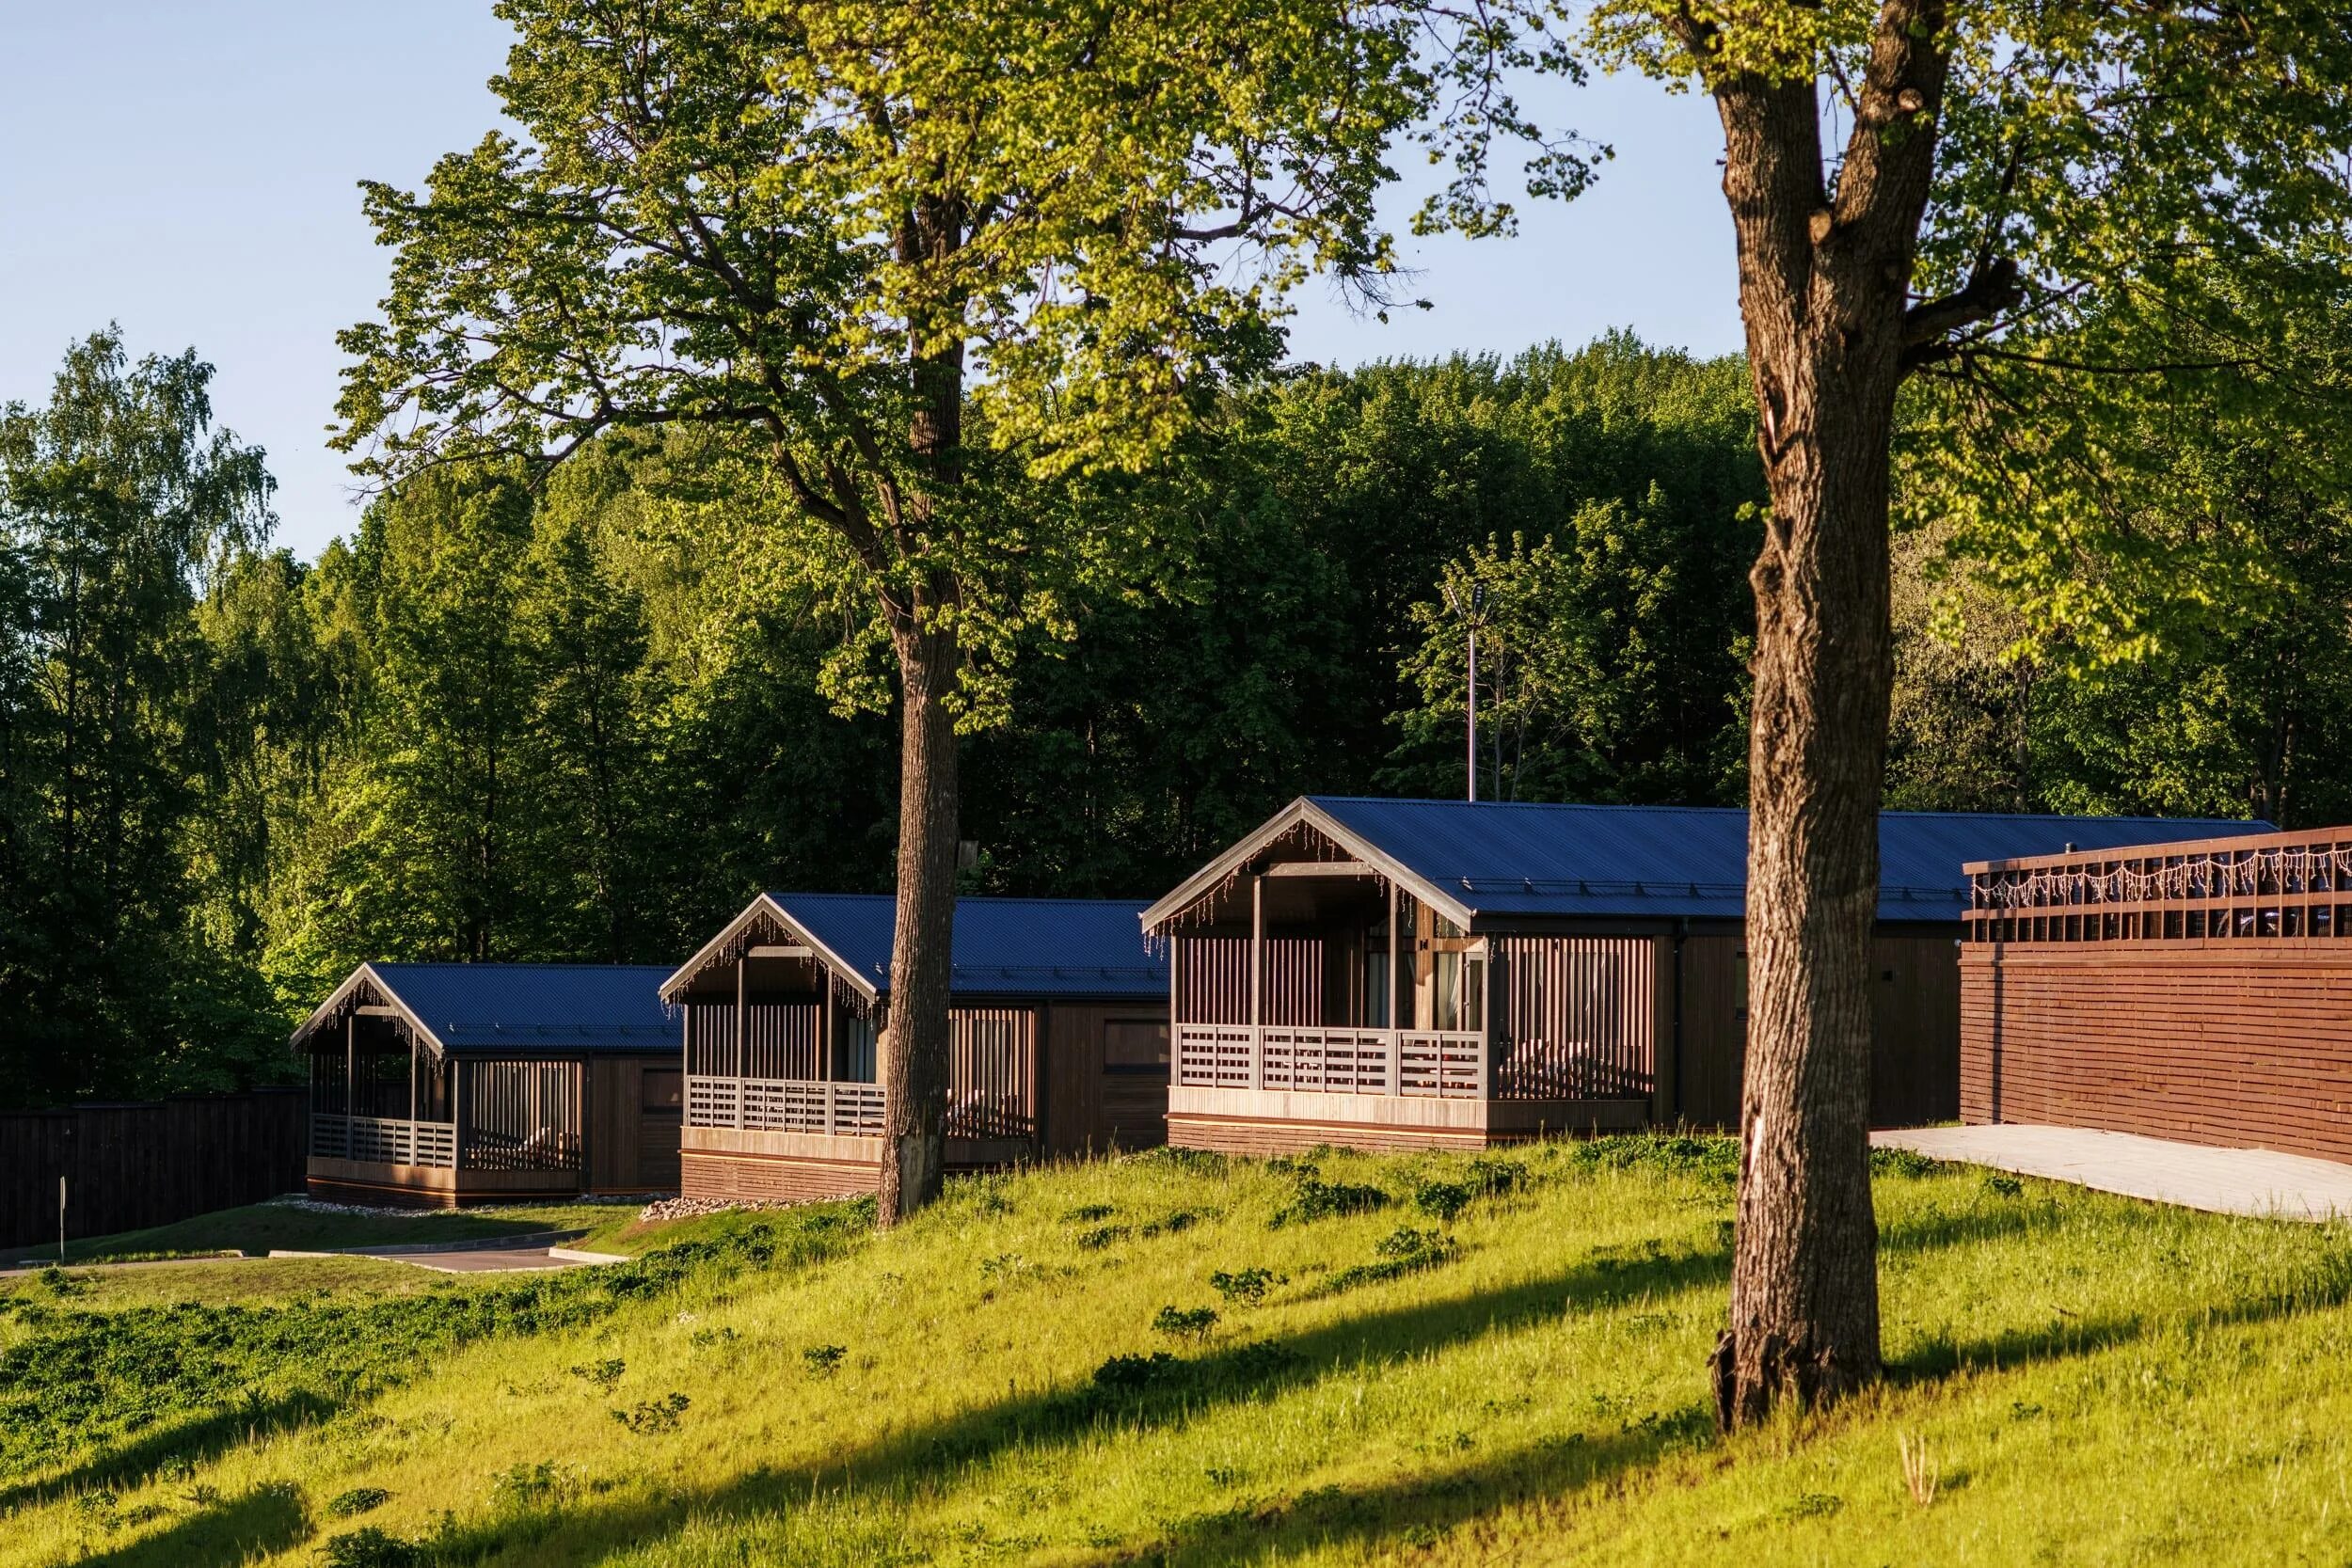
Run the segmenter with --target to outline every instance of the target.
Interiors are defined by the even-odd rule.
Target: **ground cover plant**
[[[1736,1149],[1725,1139],[1643,1137],[1547,1146],[1497,1157],[1316,1155],[1284,1164],[1151,1155],[954,1184],[945,1204],[894,1234],[867,1237],[826,1208],[734,1219],[728,1245],[617,1274],[565,1275],[504,1302],[433,1310],[502,1316],[490,1332],[384,1348],[415,1369],[251,1430],[228,1423],[199,1448],[165,1454],[120,1432],[11,1491],[0,1563],[594,1563],[631,1568],[768,1562],[1621,1562],[1629,1539],[1655,1563],[2329,1561],[2352,1550],[2352,1235],[2338,1227],[2222,1219],[1892,1155],[1875,1161],[1892,1379],[1827,1416],[1788,1415],[1727,1439],[1713,1433],[1703,1361],[1720,1324]],[[792,1225],[855,1241],[753,1256],[739,1238]],[[1382,1193],[1382,1203],[1297,1215],[1306,1180]],[[386,1312],[335,1292],[271,1319],[288,1336],[322,1311]],[[285,1376],[263,1342],[235,1340],[257,1378]]]

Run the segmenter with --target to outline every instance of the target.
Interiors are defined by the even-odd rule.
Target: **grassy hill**
[[[1723,1313],[1732,1150],[1715,1140],[1628,1139],[1540,1148],[1499,1159],[1329,1156],[1295,1164],[1146,1157],[959,1183],[946,1202],[893,1235],[870,1236],[856,1205],[690,1222],[633,1264],[520,1280],[443,1279],[387,1262],[299,1259],[19,1280],[0,1297],[0,1563],[449,1563],[1306,1562],[1937,1563],[2342,1561],[2352,1549],[2352,1237],[2336,1228],[2200,1216],[1979,1172],[1892,1163],[1878,1179],[1890,1383],[1865,1402],[1725,1442],[1711,1433],[1701,1366]],[[240,1301],[198,1306],[232,1275]]]

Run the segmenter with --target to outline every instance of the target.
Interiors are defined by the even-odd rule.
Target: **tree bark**
[[[888,1227],[939,1196],[944,1182],[949,1065],[949,1011],[959,805],[959,739],[945,700],[958,677],[959,662],[953,633],[897,626],[892,634],[902,677],[901,768],[895,927],[888,1007],[881,1053],[884,1108],[884,1154],[878,1196],[878,1222]]]
[[[1760,1420],[1780,1399],[1827,1403],[1880,1375],[1881,1354],[1867,1140],[1871,1028],[1869,963],[1879,873],[1877,831],[1893,670],[1889,597],[1888,499],[1894,398],[1906,368],[1910,274],[1932,167],[1932,118],[1943,82],[1939,9],[1896,2],[1885,9],[1834,194],[1825,182],[1815,81],[1733,76],[1713,86],[1726,138],[1724,187],[1738,235],[1741,303],[1772,510],[1752,580],[1757,614],[1751,741],[1748,935],[1750,988],[1730,1317],[1710,1364],[1720,1423],[1727,1428]]]

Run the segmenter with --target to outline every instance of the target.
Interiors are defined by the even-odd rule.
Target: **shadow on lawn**
[[[237,1445],[294,1427],[326,1419],[339,1408],[337,1402],[312,1390],[299,1390],[274,1400],[230,1408],[147,1432],[130,1442],[102,1451],[72,1468],[42,1481],[0,1487],[0,1517],[17,1508],[119,1483],[142,1481],[168,1463],[200,1464],[214,1459]]]
[[[191,1563],[243,1563],[257,1556],[283,1551],[303,1540],[312,1530],[299,1491],[292,1486],[265,1486],[183,1517],[166,1529],[113,1550],[74,1559],[86,1568],[183,1568]]]

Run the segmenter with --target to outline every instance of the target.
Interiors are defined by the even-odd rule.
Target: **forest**
[[[287,1029],[363,958],[674,962],[760,887],[881,891],[892,880],[898,773],[889,677],[868,610],[836,591],[771,494],[711,436],[616,431],[553,472],[455,463],[389,484],[314,562],[278,548],[266,452],[238,440],[198,352],[142,356],[108,329],[72,349],[45,404],[7,407],[0,440],[0,1105],[228,1088],[288,1077]],[[1623,335],[1515,357],[1282,368],[1218,388],[1212,416],[1147,473],[1035,482],[1030,503],[1101,518],[1168,547],[1123,580],[1058,587],[1056,610],[979,652],[992,699],[965,713],[962,887],[973,892],[1152,896],[1300,792],[1456,796],[1464,784],[1465,608],[1479,594],[1483,796],[1536,800],[1743,803],[1755,560],[1765,497],[1745,363],[1699,359]],[[2137,478],[2129,549],[2078,550],[2065,595],[1985,544],[1967,477],[1916,460],[1969,411],[1930,385],[1906,397],[1895,561],[1896,685],[1885,803],[1914,809],[2242,814],[2299,825],[2352,816],[2344,778],[2352,708],[2352,527],[2319,424],[2280,427],[2271,409],[2201,406],[2195,387],[2102,415],[2103,460]]]

